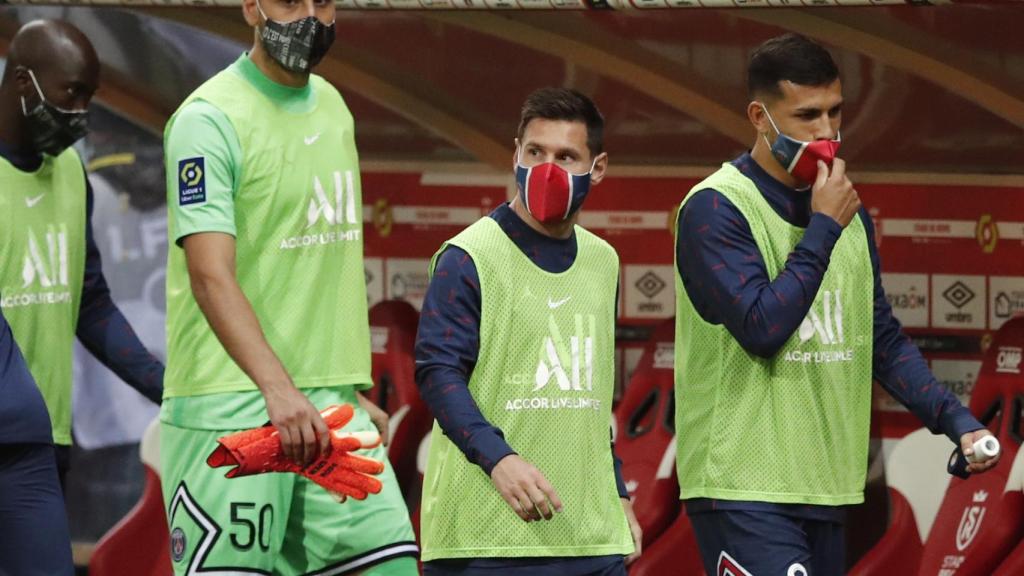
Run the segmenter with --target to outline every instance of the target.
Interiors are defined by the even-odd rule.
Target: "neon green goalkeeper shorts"
[[[365,575],[398,576],[417,575],[416,558],[418,554],[407,509],[383,446],[359,453],[386,462],[385,471],[379,476],[384,490],[361,501],[351,498],[340,504],[324,489],[306,478],[290,473],[268,473],[229,479],[224,476],[228,468],[209,468],[206,457],[217,447],[217,439],[238,430],[208,430],[179,427],[168,422],[166,416],[161,423],[161,481],[169,524],[171,557],[177,575],[222,571],[237,574],[266,574],[334,576],[361,573]],[[319,410],[336,403],[349,402],[356,407],[354,419],[344,429],[354,431],[375,430],[366,412],[359,407],[352,390],[348,386],[307,392]]]

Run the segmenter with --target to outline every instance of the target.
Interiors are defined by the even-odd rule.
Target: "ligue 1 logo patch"
[[[171,557],[174,562],[181,562],[185,555],[186,543],[186,539],[183,529],[175,527],[170,536]]]
[[[178,164],[178,179],[179,205],[183,206],[205,202],[206,198],[205,191],[205,167],[204,156],[180,160]]]

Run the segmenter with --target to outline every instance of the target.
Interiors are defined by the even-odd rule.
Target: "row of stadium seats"
[[[1024,574],[1024,451],[1020,451],[1024,413],[1024,378],[1020,373],[1020,353],[1024,346],[1024,317],[1006,322],[986,352],[969,407],[997,436],[1003,448],[1002,461],[989,473],[963,480],[949,477],[940,467],[952,450],[949,440],[920,429],[898,442],[885,462],[891,512],[888,530],[877,544],[850,570],[856,576],[903,574],[974,576]],[[670,319],[654,330],[615,414],[616,451],[623,460],[623,475],[634,501],[634,510],[644,530],[644,554],[629,571],[632,576],[704,575],[693,531],[679,501],[675,465],[673,366],[674,326]],[[394,301],[379,303],[371,309],[374,388],[369,397],[391,414],[390,458],[418,531],[419,500],[432,420],[417,392],[414,380],[413,349],[419,314],[408,303]],[[143,439],[141,451],[147,474],[146,489],[137,506],[99,542],[90,563],[91,576],[164,576],[170,574],[169,544],[160,491],[157,428],[154,424]],[[921,471],[935,468],[933,475]]]
[[[623,461],[623,477],[632,496],[634,511],[644,531],[643,554],[629,572],[634,576],[659,576],[669,574],[684,574],[698,576],[704,574],[693,530],[680,502],[676,466],[676,440],[674,426],[674,320],[668,320],[657,326],[648,341],[635,371],[615,412],[616,453]]]
[[[1017,317],[1004,324],[985,353],[981,370],[971,396],[970,409],[997,437],[1002,447],[1001,461],[993,470],[964,480],[941,473],[926,474],[922,471],[936,468],[935,461],[945,462],[950,452],[950,441],[921,429],[907,436],[893,449],[886,462],[886,474],[891,510],[889,528],[877,545],[852,568],[850,575],[912,574],[950,576],[1024,575],[1024,451],[1020,450],[1024,412],[1024,377],[1021,373],[1021,352],[1024,348],[1024,317]]]

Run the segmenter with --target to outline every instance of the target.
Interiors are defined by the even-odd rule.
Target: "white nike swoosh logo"
[[[321,134],[322,133],[319,133],[315,134],[315,135],[303,138],[306,145],[311,145],[316,142],[319,138]]]
[[[571,296],[564,299],[556,302],[552,301],[549,297],[548,304],[550,309],[555,309],[561,306],[570,300]]]
[[[40,202],[45,195],[45,193],[33,198],[25,198],[26,205],[30,208],[33,207]]]

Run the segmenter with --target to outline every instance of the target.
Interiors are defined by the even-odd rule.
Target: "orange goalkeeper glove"
[[[380,444],[380,436],[375,432],[345,432],[341,430],[354,416],[354,407],[349,404],[331,406],[320,412],[330,432],[331,450],[326,454],[321,454],[308,465],[303,466],[285,457],[278,433],[273,425],[269,425],[228,435],[218,439],[219,446],[208,456],[207,463],[210,467],[237,466],[227,472],[226,477],[231,478],[269,472],[291,472],[308,478],[331,492],[342,501],[348,496],[363,500],[371,493],[376,494],[382,490],[382,482],[371,475],[380,474],[384,469],[384,464],[378,460],[353,454],[357,450],[374,447]]]

